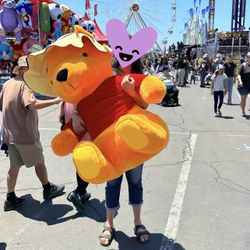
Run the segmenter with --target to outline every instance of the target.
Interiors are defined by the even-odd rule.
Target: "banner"
[[[84,0],[86,1],[85,4],[85,10],[91,9],[90,2],[89,0]]]

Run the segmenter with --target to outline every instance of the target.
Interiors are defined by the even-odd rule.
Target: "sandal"
[[[150,233],[146,228],[144,225],[137,225],[136,227],[135,225],[134,232],[138,241],[143,244],[148,242],[150,239]],[[147,240],[143,240],[142,237],[143,236],[148,236],[148,239]]]
[[[104,227],[104,228],[100,236],[99,235],[100,244],[105,247],[109,246],[112,242],[114,238],[115,234],[115,229],[110,227]],[[105,244],[106,243],[102,243],[101,239],[106,239],[109,241]],[[110,235],[108,234],[103,233],[106,231],[109,231],[110,233]]]

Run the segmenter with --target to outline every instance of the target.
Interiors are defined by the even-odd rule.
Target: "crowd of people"
[[[247,97],[250,92],[250,77],[249,73],[250,67],[250,51],[245,55],[241,55],[239,62],[236,63],[232,55],[227,55],[223,57],[222,55],[218,53],[215,58],[211,58],[206,52],[201,58],[195,58],[190,55],[190,53],[185,52],[174,57],[170,56],[166,56],[159,58],[149,59],[147,56],[144,60],[145,70],[146,73],[157,75],[161,78],[162,75],[175,82],[175,86],[184,87],[188,84],[196,84],[197,80],[200,79],[200,88],[211,87],[211,94],[214,95],[214,115],[217,117],[222,115],[221,108],[224,101],[224,97],[227,95],[226,105],[232,105],[233,84],[237,84],[237,88],[241,98],[240,104],[241,108],[241,113],[243,117],[246,117],[246,103]]]
[[[84,122],[75,111],[75,106],[64,102],[59,98],[44,100],[39,100],[35,98],[34,94],[28,87],[23,80],[23,74],[27,68],[26,56],[19,58],[18,63],[13,70],[13,77],[5,83],[1,91],[0,98],[0,108],[3,117],[2,132],[3,141],[8,147],[10,166],[7,177],[7,190],[6,199],[4,205],[4,211],[9,211],[15,209],[26,201],[21,197],[17,197],[15,193],[15,188],[19,171],[22,166],[30,167],[34,166],[37,175],[43,187],[43,195],[44,199],[50,199],[63,195],[64,185],[56,185],[49,181],[38,128],[38,115],[37,110],[58,104],[62,104],[60,119],[62,125],[70,119],[73,119],[73,128],[77,133],[85,129]],[[206,53],[201,59],[191,59],[188,54],[184,54],[175,58],[164,56],[160,58],[153,58],[150,56],[146,56],[125,68],[121,68],[118,61],[114,59],[112,63],[115,74],[143,73],[155,75],[167,82],[183,88],[187,84],[195,84],[199,77],[200,81],[200,87],[210,86],[212,95],[214,95],[214,116],[222,116],[221,108],[223,104],[224,97],[227,93],[227,104],[232,105],[232,93],[233,85],[237,79],[239,93],[241,96],[241,107],[242,115],[246,116],[245,110],[247,97],[250,92],[250,51],[246,57],[246,61],[241,64],[238,70],[231,54],[224,59],[219,53],[213,61]],[[140,243],[147,243],[150,239],[150,233],[142,222],[141,215],[141,209],[143,202],[143,186],[142,182],[143,164],[136,168],[125,173],[128,184],[129,203],[132,207],[134,219],[134,232],[137,238]],[[114,215],[119,206],[119,199],[123,175],[118,178],[107,182],[105,190],[106,212],[106,220],[99,239],[101,245],[106,246],[110,245],[115,235]],[[68,194],[67,199],[79,210],[84,208],[84,203],[92,197],[87,191],[88,183],[82,180],[76,172],[77,188]],[[123,84],[124,91],[134,99],[138,105],[145,109],[149,106],[142,100],[135,90],[134,82],[129,80]],[[90,137],[84,139],[91,140]]]

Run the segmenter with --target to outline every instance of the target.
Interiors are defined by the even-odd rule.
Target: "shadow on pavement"
[[[106,216],[105,201],[100,202],[100,200],[96,199],[92,199],[85,203],[85,205],[84,209],[80,212],[79,211],[79,216],[83,217],[87,217],[93,219],[98,222],[105,222]]]
[[[33,220],[42,221],[46,222],[49,225],[53,225],[65,222],[69,220],[78,218],[79,217],[88,217],[97,221],[98,222],[104,222],[106,217],[104,201],[102,202],[96,199],[93,199],[87,202],[85,208],[81,211],[76,212],[74,215],[64,216],[69,212],[75,209],[73,206],[65,204],[53,204],[53,200],[49,200],[41,202],[33,198],[32,195],[29,194],[22,197],[26,200],[24,205],[15,210],[25,217]],[[65,201],[66,203],[66,198]]]
[[[230,106],[240,106],[240,104],[238,103],[226,104],[228,103],[224,102],[225,105]]]
[[[232,116],[221,116],[221,118],[226,119],[230,120],[228,119],[234,119],[234,117]]]
[[[0,250],[5,250],[7,246],[8,245],[4,242],[0,242]]]
[[[118,249],[121,250],[135,249],[138,250],[156,250],[161,248],[162,242],[164,246],[164,249],[171,250],[185,250],[185,248],[180,244],[169,239],[162,234],[155,233],[151,233],[150,240],[148,243],[144,244],[139,243],[139,241],[135,238],[137,237],[130,237],[120,231],[117,231],[114,239],[119,245]]]
[[[42,221],[46,222],[48,225],[52,225],[60,223],[68,220],[73,218],[67,217],[68,218],[62,217],[70,211],[73,210],[72,206],[67,205],[63,204],[53,204],[53,200],[48,200],[41,202],[33,198],[32,195],[28,194],[24,196],[22,196],[26,201],[24,205],[16,209],[16,211],[23,215],[25,217],[29,218],[33,220]]]

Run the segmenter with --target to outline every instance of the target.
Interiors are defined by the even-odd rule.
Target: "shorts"
[[[250,94],[250,88],[242,87],[237,86],[239,87],[237,88],[239,93],[241,96],[245,96],[249,94]]]
[[[44,164],[44,159],[42,146],[40,142],[38,142],[34,144],[8,144],[9,149],[10,167],[20,167],[24,165],[28,168],[38,164]]]

